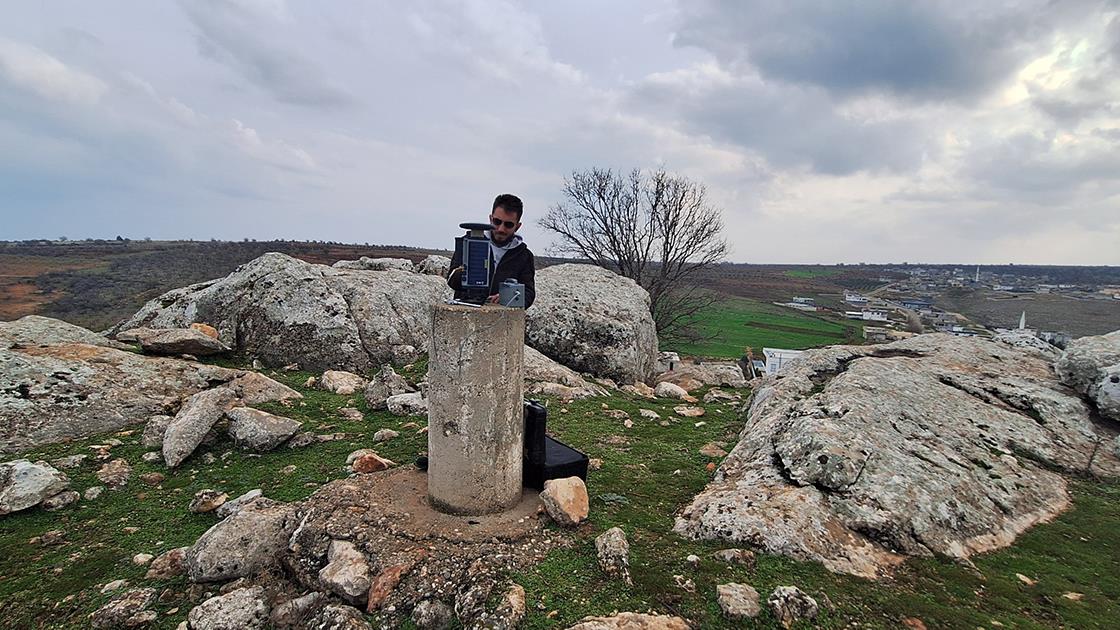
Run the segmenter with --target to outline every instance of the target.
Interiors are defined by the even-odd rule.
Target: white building
[[[862,311],[845,311],[845,317],[849,319],[884,322],[888,321],[888,316],[886,312],[879,310],[864,310]]]
[[[798,350],[767,348],[763,348],[763,353],[766,360],[765,364],[766,374],[771,375],[778,373],[791,362],[800,357],[804,351]]]
[[[844,298],[845,302],[853,304],[866,304],[870,301],[868,298],[857,293],[845,292]]]

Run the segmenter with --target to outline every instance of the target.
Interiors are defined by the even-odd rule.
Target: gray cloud
[[[278,101],[296,105],[318,107],[336,107],[352,103],[351,95],[332,83],[321,66],[298,52],[299,41],[272,40],[268,23],[277,21],[278,15],[263,10],[261,6],[234,0],[180,0],[180,7],[198,30],[198,44],[200,53],[231,68],[239,75],[270,94]]]

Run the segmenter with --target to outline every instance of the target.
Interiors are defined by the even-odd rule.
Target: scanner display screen
[[[490,242],[486,240],[464,239],[464,245],[466,249],[464,253],[465,268],[462,283],[463,288],[488,288],[490,284]]]

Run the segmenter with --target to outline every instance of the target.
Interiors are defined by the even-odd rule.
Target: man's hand
[[[495,295],[491,295],[487,298],[487,302],[493,304],[497,304],[499,299],[499,295],[497,294],[493,294]]]
[[[454,269],[450,272],[449,276],[453,276],[457,274],[461,274],[464,270],[466,268],[462,265],[460,265],[460,266]]]

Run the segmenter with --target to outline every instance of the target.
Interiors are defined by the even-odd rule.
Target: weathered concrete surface
[[[151,416],[175,412],[182,398],[219,383],[233,379],[240,372],[178,360],[144,356],[114,348],[116,344],[90,331],[55,320],[26,317],[0,325],[0,415],[5,421],[0,424],[0,452],[14,452],[45,444],[92,435],[147,421]]]
[[[1086,403],[1058,382],[1043,355],[984,340],[938,335],[923,335],[886,345],[838,347],[810,351],[778,378],[767,378],[756,394],[739,440],[709,485],[678,517],[675,531],[692,537],[725,539],[747,543],[769,552],[822,562],[830,570],[870,577],[881,575],[908,556],[941,555],[961,559],[1010,544],[1021,532],[1060,513],[1070,505],[1065,479],[1045,467],[1082,471],[1096,446],[1097,432]],[[1120,459],[1100,448],[1092,463],[1095,474],[1120,475]]]
[[[486,514],[507,509],[519,501],[522,493],[522,455],[524,430],[522,388],[525,310],[494,306],[474,307],[439,304],[432,307],[432,328],[429,361],[429,499],[438,509],[457,514]]]
[[[613,379],[620,383],[648,380],[653,374],[659,353],[655,327],[649,309],[649,294],[632,280],[593,265],[561,264],[542,269],[536,274],[537,299],[527,313],[528,320],[526,337],[530,345],[545,355],[575,370]]]
[[[138,327],[181,328],[198,321],[215,325],[223,342],[237,350],[257,357],[267,365],[276,366],[297,362],[307,370],[344,369],[361,373],[385,363],[413,358],[427,346],[429,330],[428,305],[451,294],[445,283],[440,277],[396,269],[376,271],[343,269],[307,263],[280,253],[268,253],[239,267],[227,277],[173,290],[151,301],[129,319],[110,329],[110,334]]]

